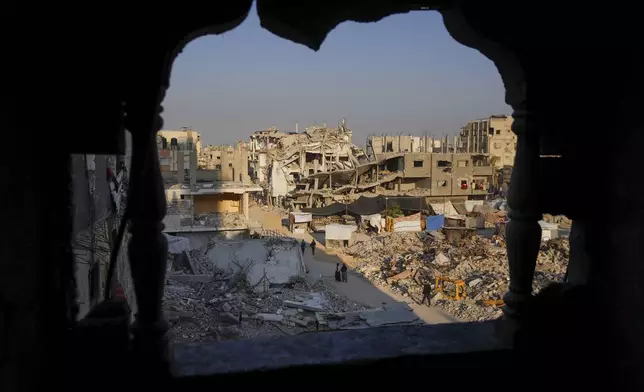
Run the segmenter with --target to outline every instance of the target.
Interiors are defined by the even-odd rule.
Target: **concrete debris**
[[[248,339],[258,336],[280,336],[318,330],[317,313],[333,314],[339,312],[363,311],[366,307],[349,301],[332,290],[326,282],[322,279],[311,285],[301,278],[295,278],[287,284],[279,287],[270,287],[267,291],[259,293],[245,286],[232,286],[233,277],[229,277],[227,281],[221,282],[223,274],[215,270],[214,275],[218,279],[205,282],[179,282],[173,279],[169,279],[164,291],[164,300],[163,307],[166,317],[171,324],[171,337],[174,342],[197,342]],[[289,246],[286,241],[282,246]]]
[[[193,226],[200,226],[223,228],[237,228],[246,227],[247,225],[244,214],[237,213],[219,212],[221,213],[215,213],[199,214],[195,215]]]
[[[357,243],[345,249],[345,253],[352,255],[357,263],[356,271],[374,283],[388,286],[393,291],[418,301],[422,299],[423,285],[428,284],[434,286],[435,278],[440,277],[467,282],[465,299],[459,300],[451,300],[440,294],[435,295],[431,305],[437,307],[464,321],[480,321],[498,318],[502,312],[497,306],[486,306],[482,301],[491,300],[500,300],[508,290],[509,276],[506,248],[499,246],[495,246],[493,241],[477,236],[461,241],[460,246],[455,246],[435,235],[419,236],[413,233],[393,233],[387,235],[375,236],[369,241]],[[562,281],[567,268],[569,255],[569,243],[567,238],[558,238],[542,242],[537,261],[537,265],[533,283],[533,291],[538,292],[551,282]]]

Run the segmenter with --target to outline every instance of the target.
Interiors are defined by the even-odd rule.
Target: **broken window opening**
[[[413,167],[418,168],[423,167],[424,163],[424,161],[420,160],[417,160],[413,161]]]
[[[446,187],[447,185],[447,180],[440,180],[436,181],[436,183],[437,187]]]
[[[393,142],[387,142],[386,148],[386,152],[393,152]]]
[[[450,167],[452,166],[452,162],[444,160],[439,160],[437,163],[437,167]]]
[[[221,164],[216,164],[215,169],[217,170],[221,170]]]

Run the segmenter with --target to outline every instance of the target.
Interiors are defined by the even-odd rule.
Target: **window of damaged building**
[[[468,161],[466,160],[459,160],[457,163],[457,167],[467,167],[468,165]]]
[[[416,168],[420,168],[424,166],[424,161],[422,160],[414,160],[413,163],[413,167]]]
[[[468,189],[468,180],[466,179],[459,179],[460,183],[460,189],[464,190]]]
[[[437,163],[437,167],[446,168],[451,168],[452,166],[452,162],[444,160],[438,160]]]
[[[393,142],[387,142],[386,147],[386,151],[384,152],[393,152]]]
[[[447,180],[437,180],[436,182],[436,186],[439,187],[447,187]]]

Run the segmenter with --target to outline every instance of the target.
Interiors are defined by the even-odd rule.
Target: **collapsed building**
[[[352,143],[352,133],[343,121],[338,128],[310,127],[303,132],[282,132],[274,128],[253,133],[250,142],[249,161],[254,180],[265,188],[267,204],[288,205],[296,209],[307,207],[323,207],[339,201],[346,202],[357,199],[361,193],[386,194],[409,194],[435,197],[444,202],[448,197],[460,200],[483,199],[489,193],[494,173],[488,153],[462,153],[448,143],[448,137],[437,140],[424,136],[369,136],[366,151]]]
[[[267,202],[271,204],[279,204],[307,178],[312,178],[319,173],[338,173],[356,169],[368,161],[363,150],[352,144],[352,131],[346,128],[344,120],[338,128],[331,128],[315,126],[306,128],[305,132],[282,132],[274,128],[268,130],[255,132],[250,138],[250,147],[249,160],[254,179],[265,187],[266,191]]]

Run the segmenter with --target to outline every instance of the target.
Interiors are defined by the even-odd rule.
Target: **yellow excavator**
[[[435,282],[435,288],[436,292],[441,293],[447,298],[454,300],[459,300],[463,299],[466,295],[465,288],[465,280],[455,280],[449,279],[442,277],[436,277]],[[445,290],[446,284],[454,286],[454,294],[452,295]]]

